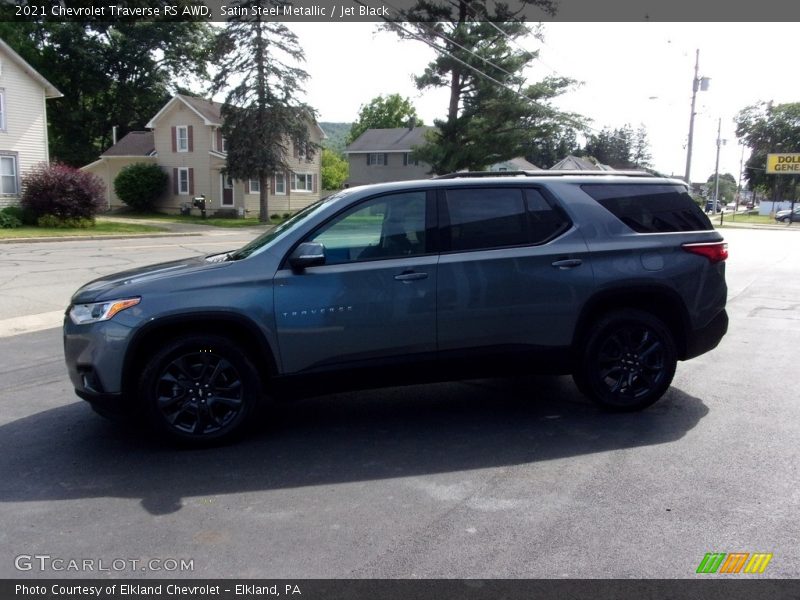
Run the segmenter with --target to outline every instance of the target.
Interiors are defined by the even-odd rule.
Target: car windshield
[[[300,224],[319,209],[331,202],[347,194],[350,190],[344,190],[327,197],[300,210],[287,220],[266,232],[241,248],[232,252],[227,255],[227,260],[231,261],[244,259],[252,255],[286,232]]]

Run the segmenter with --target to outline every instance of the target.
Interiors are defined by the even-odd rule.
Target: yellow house
[[[107,185],[109,209],[123,206],[113,191],[113,181],[123,167],[134,162],[153,162],[166,171],[169,177],[168,191],[158,204],[159,210],[176,213],[195,197],[205,196],[208,213],[225,213],[256,216],[259,210],[259,184],[258,180],[232,181],[223,174],[227,154],[225,141],[221,132],[220,103],[194,97],[177,94],[146,125],[149,131],[131,132],[101,155],[98,160],[82,168],[101,177]],[[268,192],[269,213],[293,212],[319,199],[320,195],[320,152],[309,158],[294,149],[286,172],[273,174]],[[310,140],[318,144],[326,136],[317,123],[310,125]]]

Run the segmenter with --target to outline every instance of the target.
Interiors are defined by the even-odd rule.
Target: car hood
[[[221,255],[207,257],[196,257],[146,266],[108,275],[89,282],[76,291],[72,298],[71,303],[78,304],[111,299],[139,293],[140,284],[166,278],[174,277],[224,267],[234,263],[214,259]]]

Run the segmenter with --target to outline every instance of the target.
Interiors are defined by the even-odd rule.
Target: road
[[[717,350],[680,366],[672,388],[661,402],[637,415],[603,415],[579,395],[568,377],[483,380],[314,397],[282,408],[252,436],[236,446],[200,451],[179,451],[95,416],[72,392],[64,369],[59,329],[49,328],[0,337],[0,536],[0,577],[132,577],[397,578],[550,577],[691,578],[706,552],[770,552],[775,555],[763,577],[788,578],[800,575],[800,414],[797,403],[797,350],[800,334],[800,235],[790,231],[724,230],[732,248],[728,263],[730,331]],[[249,235],[238,232],[220,236],[5,245],[0,248],[0,306],[4,320],[61,311],[74,288],[89,278],[138,264],[232,247]],[[109,571],[59,571],[34,563],[29,571],[17,556],[36,556],[104,562]],[[191,561],[192,570],[163,571],[172,561]]]

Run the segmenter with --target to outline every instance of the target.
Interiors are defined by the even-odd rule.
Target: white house
[[[32,67],[4,41],[0,38],[0,207],[17,204],[19,200],[21,176],[36,164],[49,161],[46,108],[46,100],[64,95]]]

